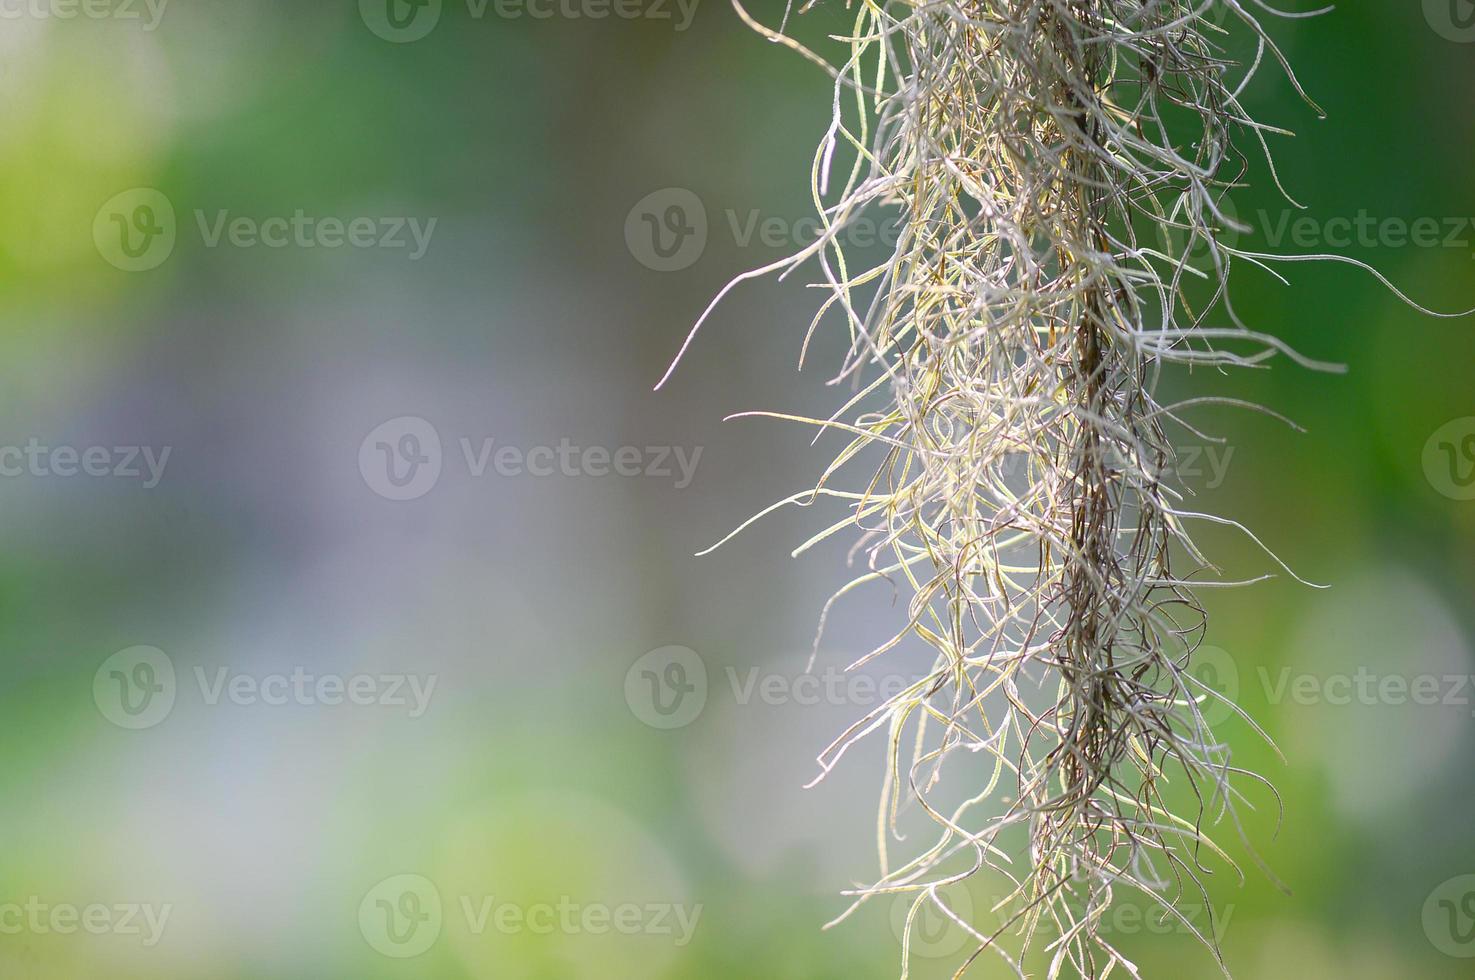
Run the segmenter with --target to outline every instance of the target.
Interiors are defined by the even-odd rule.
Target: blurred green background
[[[859,714],[866,688],[810,697],[801,677],[821,602],[845,580],[846,540],[788,560],[824,515],[782,511],[707,558],[691,557],[763,505],[811,484],[826,460],[801,429],[723,416],[751,409],[828,413],[841,338],[821,333],[805,373],[793,370],[815,297],[798,279],[745,284],[720,307],[669,386],[650,391],[705,303],[731,276],[784,254],[744,228],[769,220],[781,239],[805,216],[812,148],[829,120],[829,83],[809,64],[749,32],[720,0],[570,5],[232,2],[80,6],[32,0],[0,10],[0,405],[0,648],[0,976],[23,978],[889,977],[898,974],[897,909],[874,905],[826,933],[848,887],[871,878],[880,745],[849,755],[830,780],[806,791],[819,751]],[[1423,319],[1354,268],[1293,265],[1287,287],[1247,267],[1234,293],[1241,315],[1347,375],[1275,368],[1168,381],[1263,402],[1306,426],[1303,436],[1261,415],[1205,412],[1196,421],[1225,437],[1196,505],[1242,520],[1323,592],[1285,579],[1207,595],[1219,675],[1285,752],[1284,764],[1237,719],[1224,725],[1242,763],[1274,779],[1286,818],[1262,792],[1245,826],[1289,895],[1249,864],[1246,883],[1220,873],[1212,889],[1228,963],[1243,977],[1468,978],[1475,950],[1475,766],[1474,672],[1475,511],[1462,446],[1475,428],[1475,321]],[[1464,0],[1378,1],[1271,27],[1329,118],[1320,122],[1269,69],[1246,95],[1252,113],[1298,132],[1274,144],[1282,178],[1314,218],[1475,221],[1475,39]],[[1387,234],[1337,250],[1373,263],[1420,300],[1445,311],[1475,306],[1475,224],[1455,244],[1418,244]],[[1213,963],[1181,929],[1157,929],[1129,909],[1112,927],[1148,977],[1211,977]],[[885,594],[838,607],[815,669],[832,679],[894,621]],[[646,214],[662,222],[675,187],[702,202],[708,231],[670,272],[641,243]],[[1209,529],[1202,544],[1232,578],[1275,570],[1243,536]],[[629,477],[594,462],[530,473],[561,443],[628,454]],[[933,922],[912,973],[947,976],[963,938]],[[1286,207],[1261,179],[1236,198],[1242,219],[1275,226]],[[1395,684],[1374,698],[1339,698],[1333,679],[1359,673]],[[815,44],[846,17],[823,8],[793,22]],[[900,650],[876,677],[920,671],[921,651]],[[1396,694],[1426,676],[1441,685],[1433,704]],[[650,678],[686,698],[672,716]]]

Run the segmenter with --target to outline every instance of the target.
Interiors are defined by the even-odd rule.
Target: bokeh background
[[[22,978],[890,977],[899,972],[896,909],[877,904],[827,932],[846,888],[871,877],[880,745],[857,751],[814,789],[815,755],[855,717],[869,687],[817,697],[801,683],[821,602],[846,579],[844,540],[788,558],[828,514],[780,511],[708,557],[692,557],[762,506],[812,483],[826,459],[800,427],[723,417],[750,409],[827,413],[842,339],[822,331],[804,373],[794,370],[814,299],[799,278],[744,284],[720,307],[667,387],[651,391],[699,311],[730,276],[783,255],[776,238],[741,234],[756,219],[781,239],[806,215],[810,155],[828,120],[828,83],[811,65],[750,33],[721,0],[565,5],[544,19],[517,5],[192,0],[157,6],[6,3],[0,28],[0,446],[0,664],[0,976]],[[1212,889],[1228,961],[1241,977],[1467,978],[1475,948],[1475,734],[1475,659],[1475,505],[1470,488],[1475,321],[1423,319],[1355,268],[1294,266],[1289,287],[1247,268],[1234,293],[1241,314],[1347,374],[1274,368],[1167,382],[1257,400],[1296,419],[1305,435],[1258,414],[1205,412],[1197,420],[1225,438],[1197,502],[1245,522],[1322,592],[1281,578],[1208,596],[1218,685],[1235,691],[1284,752],[1283,762],[1238,719],[1225,724],[1243,763],[1272,777],[1285,805],[1258,794],[1245,827],[1289,895],[1248,862],[1245,883],[1221,872]],[[1464,0],[1374,1],[1273,29],[1328,118],[1320,121],[1270,69],[1246,94],[1252,112],[1299,135],[1274,142],[1282,179],[1321,225],[1332,217],[1465,222],[1458,243],[1418,244],[1390,235],[1344,247],[1438,310],[1475,306],[1474,32]],[[1192,938],[1128,911],[1112,928],[1149,977],[1214,975]],[[873,591],[836,608],[814,669],[831,680],[895,621],[888,594]],[[673,189],[702,204],[707,234],[668,263],[640,244],[646,214],[663,222]],[[528,474],[529,452],[561,445],[626,454],[642,475]],[[1203,544],[1232,577],[1276,570],[1242,535],[1208,529]],[[933,922],[913,975],[947,975],[963,938]],[[316,245],[247,245],[265,220],[302,213]],[[1287,209],[1262,178],[1237,197],[1241,218],[1272,227]],[[424,253],[377,244],[394,219],[436,220]],[[922,669],[922,650],[904,648],[873,670],[881,683]],[[1361,674],[1392,684],[1373,698],[1339,698],[1333,679]],[[846,21],[823,7],[793,22],[815,44]],[[462,445],[513,452],[476,475]],[[1421,677],[1438,678],[1439,704],[1397,695]],[[370,219],[355,247],[322,219]],[[440,463],[398,487],[383,466]],[[362,703],[332,703],[333,683],[359,686]],[[271,678],[312,677],[293,695]],[[211,245],[213,227],[250,219]]]

